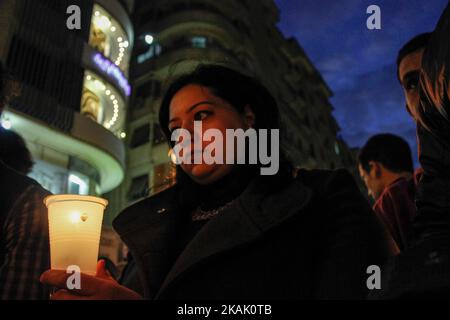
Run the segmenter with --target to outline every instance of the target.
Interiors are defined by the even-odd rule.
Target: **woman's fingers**
[[[96,275],[96,277],[110,280],[114,280],[107,269],[106,268],[106,264],[105,260],[99,260],[97,264]]]
[[[47,270],[42,274],[40,278],[40,282],[47,285],[59,288],[66,288],[66,286],[67,280],[70,275],[63,270]]]
[[[97,277],[84,274],[75,274],[67,273],[63,270],[48,270],[41,275],[40,282],[61,289],[52,294],[51,299],[54,300],[113,300],[117,299],[121,300],[136,299],[143,299],[138,293],[120,285],[108,275],[104,267],[104,261],[99,263],[97,270]],[[79,277],[78,281],[73,277]]]

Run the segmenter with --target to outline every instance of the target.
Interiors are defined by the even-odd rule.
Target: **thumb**
[[[108,279],[112,278],[111,277],[106,269],[106,264],[105,260],[102,259],[98,261],[97,266],[96,273],[96,277],[101,278]]]

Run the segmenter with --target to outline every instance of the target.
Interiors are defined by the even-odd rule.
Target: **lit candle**
[[[45,198],[44,202],[48,209],[49,231],[51,265],[51,269],[58,270],[67,270],[68,266],[74,265],[78,266],[83,273],[95,275],[99,249],[99,244],[104,210],[108,204],[107,200],[101,198],[90,196],[70,195],[53,195]]]

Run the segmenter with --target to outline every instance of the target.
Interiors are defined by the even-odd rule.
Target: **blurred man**
[[[35,181],[9,167],[0,160],[0,299],[48,299],[47,289],[38,281],[42,272],[49,269],[49,247],[47,211],[42,201],[49,193]],[[1,65],[0,66],[0,116],[12,92],[11,81],[7,80]]]
[[[419,184],[417,198],[418,214],[416,225],[418,236],[418,241],[425,241],[442,248],[442,255],[450,256],[450,125],[450,45],[449,41],[450,27],[450,3],[441,17],[439,22],[428,43],[423,55],[422,67],[420,77],[420,103],[414,111],[417,127],[419,150],[419,159],[424,172]]]
[[[430,39],[431,33],[424,33],[414,37],[405,44],[400,50],[397,57],[397,75],[403,89],[405,98],[407,111],[416,119],[415,111],[419,104],[419,82],[423,53]]]
[[[379,297],[383,299],[448,299],[450,295],[450,115],[450,43],[449,39],[450,31],[450,3],[441,17],[424,50],[419,80],[419,95],[420,101],[411,112],[416,120],[419,151],[419,160],[423,169],[423,174],[418,184],[416,197],[417,215],[414,224],[414,239],[411,246],[401,254],[387,264],[384,268],[380,293]]]
[[[385,224],[400,250],[402,250],[406,248],[412,232],[412,221],[416,213],[414,201],[413,162],[410,148],[407,142],[397,136],[390,134],[380,134],[372,137],[368,141],[362,148],[359,154],[359,172],[367,187],[369,195],[376,201],[373,208],[376,213]]]

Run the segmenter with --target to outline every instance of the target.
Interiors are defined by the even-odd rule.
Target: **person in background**
[[[39,282],[39,275],[50,267],[47,211],[42,200],[50,193],[39,185],[36,181],[13,169],[0,160],[0,300],[44,299],[48,299],[49,295],[48,289]],[[0,64],[0,116],[8,101],[14,93],[12,80],[6,76],[3,68]],[[7,155],[11,157],[10,150]]]
[[[33,161],[30,152],[27,147],[25,142],[21,136],[17,133],[11,130],[7,130],[0,127],[0,160],[5,164],[11,168],[25,175],[29,174],[31,172],[33,165]]]
[[[384,268],[381,285],[382,289],[374,298],[389,299],[448,299],[450,295],[450,115],[450,3],[442,15],[424,51],[423,55],[419,81],[419,103],[411,110],[417,125],[417,132],[419,151],[419,160],[423,170],[423,174],[417,186],[416,200],[417,214],[414,224],[414,238],[410,247],[399,255],[389,261]]]
[[[397,63],[397,76],[403,90],[406,104],[406,109],[413,118],[417,118],[416,111],[419,104],[419,80],[423,54],[431,36],[431,33],[427,32],[418,35],[409,40],[398,52],[396,63]]]
[[[381,134],[371,137],[361,149],[358,157],[360,174],[368,190],[369,195],[376,201],[372,209],[385,224],[400,250],[406,249],[412,234],[412,222],[416,214],[416,210],[414,201],[415,193],[415,185],[413,177],[413,162],[410,148],[407,142],[398,136],[390,134]]]
[[[419,243],[432,243],[444,258],[440,260],[449,260],[450,256],[450,43],[449,39],[450,31],[450,3],[445,10],[436,27],[423,54],[422,67],[420,77],[420,102],[413,112],[417,123],[417,131],[419,147],[419,159],[424,172],[419,184],[417,198],[418,214],[415,225]]]
[[[403,90],[406,106],[406,111],[410,114],[414,121],[416,121],[417,117],[416,111],[420,102],[419,99],[419,81],[423,54],[431,36],[431,32],[427,32],[418,35],[409,40],[398,52],[396,63],[397,63],[397,76]],[[422,168],[420,167],[414,171],[414,180],[416,186],[423,172]]]

